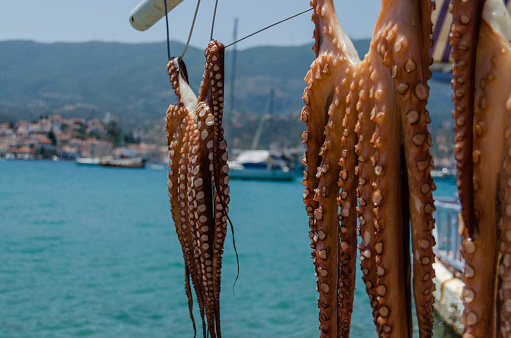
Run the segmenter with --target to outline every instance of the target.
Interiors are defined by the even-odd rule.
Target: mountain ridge
[[[166,42],[153,42],[133,44],[110,42],[48,43],[15,40],[0,42],[0,123],[21,119],[33,119],[42,114],[60,114],[66,117],[87,117],[93,114],[100,116],[109,110],[114,115],[126,114],[131,124],[162,118],[169,104],[176,102],[166,72],[167,59]],[[303,80],[314,58],[311,45],[288,47],[262,46],[237,51],[235,111],[239,113],[263,114],[267,113],[270,89],[275,88],[274,113],[280,116],[298,115],[303,106],[302,95],[306,84]],[[428,107],[432,116],[441,115],[443,120],[450,119],[450,90],[431,81],[430,103]],[[191,87],[197,94],[201,81],[204,68],[204,51],[190,46],[184,58],[187,68]],[[226,48],[226,100],[228,104],[231,85],[231,68],[232,48]],[[362,59],[369,48],[370,39],[352,41]],[[178,51],[180,55],[185,45],[172,41],[171,52]]]
[[[88,110],[125,112],[138,118],[156,118],[162,116],[169,104],[175,101],[166,72],[167,59],[165,42],[132,44],[111,42],[49,43],[40,43],[32,41],[13,40],[0,42],[0,119],[13,118],[9,112],[18,112],[19,117],[28,118],[41,112],[56,111],[66,115],[66,106],[79,115],[86,114]],[[305,84],[303,79],[314,57],[310,44],[293,47],[264,46],[245,49],[237,52],[235,109],[242,112],[265,113],[270,89],[276,88],[275,111],[285,115],[299,111],[303,105],[301,98]],[[205,52],[194,47],[189,47],[184,59],[187,66],[191,86],[197,93],[202,79]],[[227,48],[226,53],[226,94],[229,95],[232,48]],[[172,41],[170,51],[183,51],[183,44]],[[362,40],[358,45],[368,45],[368,40]]]

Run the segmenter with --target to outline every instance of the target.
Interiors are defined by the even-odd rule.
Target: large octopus
[[[172,214],[178,237],[182,247],[185,266],[185,288],[188,299],[190,313],[195,331],[195,324],[192,311],[193,305],[190,280],[194,287],[200,311],[204,338],[208,332],[211,337],[221,337],[220,328],[220,276],[223,248],[227,229],[229,196],[227,154],[221,123],[223,110],[224,46],[213,40],[209,44],[205,52],[206,59],[205,71],[198,98],[196,97],[188,84],[186,68],[181,58],[170,58],[167,69],[174,90],[178,99],[177,103],[168,108],[166,120],[166,129],[168,133],[169,161],[168,188]]]
[[[457,161],[459,194],[462,207],[463,226],[460,233],[464,236],[461,248],[465,264],[462,278],[465,285],[461,295],[464,305],[463,320],[465,327],[464,337],[511,337],[511,136],[511,47],[509,41],[511,37],[511,20],[501,0],[476,1],[454,0],[452,4],[453,22],[451,33],[452,55],[454,60],[453,73],[455,136],[455,156]]]
[[[429,90],[426,82],[430,77],[431,15],[434,5],[431,1],[383,0],[369,51],[362,62],[338,21],[332,0],[312,0],[316,58],[305,78],[308,85],[303,94],[305,106],[300,117],[307,127],[301,138],[307,147],[303,160],[306,167],[303,183],[305,187],[304,200],[309,218],[312,255],[316,267],[320,331],[322,337],[347,337],[349,333],[355,285],[357,234],[357,219],[359,223],[361,262],[363,277],[373,310],[374,320],[379,336],[412,337],[411,278],[413,265],[413,286],[420,337],[432,336],[433,268],[434,255],[432,249],[435,242],[431,232],[434,227],[432,191],[436,188],[429,173],[433,163],[429,150],[431,139],[427,126],[430,121],[426,106]],[[412,242],[413,260],[410,256],[410,237]]]

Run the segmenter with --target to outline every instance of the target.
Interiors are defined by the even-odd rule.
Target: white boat
[[[457,170],[455,169],[444,168],[440,169],[432,169],[430,173],[433,178],[456,178],[456,176]]]
[[[152,163],[151,162],[150,167],[152,170],[161,171],[165,170],[167,167],[167,165],[162,163]]]
[[[99,164],[100,166],[100,158],[98,157],[77,157],[75,161],[77,165],[98,166]]]
[[[141,168],[139,169],[145,168],[145,160],[139,157],[127,158],[122,158],[116,159],[111,156],[107,156],[100,159],[99,164],[104,167],[108,167],[131,168]]]
[[[280,155],[271,154],[269,150],[248,150],[240,153],[236,160],[228,161],[229,169],[229,178],[234,179],[261,180],[289,181],[294,180],[293,164]]]

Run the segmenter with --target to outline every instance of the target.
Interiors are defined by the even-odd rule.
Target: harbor
[[[233,0],[203,3],[178,0],[118,0],[108,4],[37,5],[21,19],[22,6],[14,2],[6,6],[8,30],[0,34],[1,81],[0,100],[0,322],[0,337],[280,337],[511,337],[511,80],[511,0],[465,1],[382,1],[369,6],[356,2],[312,0],[306,10],[290,0],[238,4]]]
[[[109,169],[98,166],[78,166],[72,162],[32,161],[2,161],[0,165],[0,215],[1,222],[0,256],[5,264],[1,272],[0,313],[0,337],[65,337],[83,335],[94,337],[115,336],[190,337],[194,334],[187,313],[187,302],[183,286],[183,259],[169,211],[166,184],[166,171]],[[307,220],[302,201],[303,187],[299,175],[296,180],[288,182],[233,180],[231,184],[232,200],[230,206],[240,261],[240,278],[232,290],[237,271],[230,231],[225,246],[222,299],[225,337],[263,337],[269,334],[288,337],[317,337],[317,311],[314,270],[310,254]],[[356,299],[351,336],[356,338],[375,337],[369,302],[357,267]],[[454,337],[437,316],[434,327],[436,337]],[[456,185],[437,181],[437,192],[443,196],[452,196]],[[279,240],[268,242],[268,234]]]

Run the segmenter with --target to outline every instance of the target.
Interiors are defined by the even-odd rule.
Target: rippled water
[[[193,337],[184,290],[183,258],[170,215],[165,171],[137,170],[78,166],[73,163],[59,163],[36,161],[2,161],[0,169],[0,337],[63,337],[76,336],[111,337]],[[302,201],[303,188],[298,180],[290,183],[231,181],[231,218],[234,224],[240,263],[240,277],[233,293],[236,268],[230,232],[225,247],[221,301],[222,330],[224,337],[319,337],[314,271],[310,253],[307,220]],[[352,337],[376,337],[367,297],[359,280],[356,292]],[[450,194],[453,188],[439,183],[439,190]],[[444,336],[444,331],[436,324],[437,336]]]

